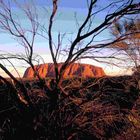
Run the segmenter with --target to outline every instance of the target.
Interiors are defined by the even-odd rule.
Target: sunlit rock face
[[[104,70],[100,67],[95,66],[87,64],[84,64],[74,63],[72,64],[68,67],[67,68],[65,72],[64,73],[63,78],[78,77],[88,78],[89,77],[100,77],[105,76],[105,74]],[[40,76],[40,77],[44,78],[47,77],[54,78],[55,76],[54,67],[53,63],[49,63],[47,64],[43,64],[36,66],[34,66],[36,70],[37,70]],[[27,68],[24,74],[23,78],[34,78],[35,76],[35,75],[31,67]],[[62,63],[58,64],[58,69],[60,69],[62,65]]]

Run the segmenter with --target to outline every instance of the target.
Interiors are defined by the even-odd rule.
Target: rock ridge
[[[89,77],[102,77],[106,75],[104,71],[101,67],[93,66],[95,65],[85,64],[78,63],[74,63],[72,64],[68,67],[64,73],[63,78],[78,77],[88,78]],[[54,68],[54,64],[52,63],[47,63],[45,64],[35,65],[34,67],[38,72],[40,76],[40,77],[44,78],[47,77],[54,78],[55,76]],[[23,76],[23,78],[34,78],[35,76],[35,75],[31,67],[27,68]],[[58,65],[58,69],[60,69],[62,65],[62,63],[59,63]]]

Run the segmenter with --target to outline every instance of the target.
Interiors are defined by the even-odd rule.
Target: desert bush
[[[1,119],[0,128],[1,140],[12,139],[26,139],[28,140],[33,139],[35,140],[46,139],[50,140],[55,139],[67,139],[71,140],[75,139],[79,140],[90,139],[121,139],[126,138],[135,137],[139,138],[139,135],[135,133],[139,131],[139,109],[138,111],[139,96],[137,88],[134,77],[128,76],[129,77],[123,76],[125,77],[111,77],[84,79],[74,79],[74,85],[73,83],[73,79],[67,79],[63,81],[63,85],[62,90],[58,89],[50,92],[41,88],[37,83],[37,81],[32,82],[32,85],[29,86],[28,91],[30,98],[36,109],[34,114],[27,105],[22,110],[18,110],[11,99],[8,103],[9,107],[14,106],[14,108],[0,114]],[[55,91],[60,95],[62,91],[67,93],[66,97],[60,96],[53,107],[52,99],[49,98],[48,94],[54,94]],[[49,83],[46,82],[47,85],[51,87],[52,81],[48,80]],[[7,99],[7,94],[5,94],[5,98]],[[11,117],[11,113],[13,114]]]

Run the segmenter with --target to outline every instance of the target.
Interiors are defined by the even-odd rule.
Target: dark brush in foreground
[[[56,94],[54,93],[45,93],[40,87],[37,80],[33,81],[24,81],[29,93],[30,98],[34,104],[36,108],[35,113],[30,111],[29,107],[25,105],[22,109],[16,107],[16,106],[10,97],[11,92],[5,84],[1,83],[0,86],[1,91],[0,98],[1,102],[0,103],[1,112],[0,113],[0,138],[3,140],[19,139],[22,140],[39,140],[46,139],[50,140],[61,139],[76,140],[95,139],[127,139],[140,138],[139,133],[139,115],[140,113],[138,109],[139,91],[137,86],[137,82],[135,78],[131,76],[124,76],[120,77],[115,77],[93,78],[73,78],[67,79],[63,81],[63,89],[69,94],[65,97],[63,97],[56,101],[52,109],[52,104],[53,100],[50,100],[48,94]],[[49,87],[51,83],[51,79],[47,79],[46,83]],[[61,94],[61,90],[58,92]]]

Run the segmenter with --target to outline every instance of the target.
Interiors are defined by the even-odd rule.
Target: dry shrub
[[[132,136],[130,136],[130,131],[133,136],[136,135],[131,131],[135,132],[137,130],[133,126],[133,124],[130,118],[133,118],[130,116],[129,101],[132,107],[134,100],[130,95],[137,94],[130,90],[134,88],[129,88],[128,82],[123,79],[121,84],[119,79],[112,79],[112,82],[109,78],[107,79],[102,79],[102,81],[95,79],[85,79],[87,80],[82,79],[82,81],[77,79],[72,80],[65,83],[62,91],[58,91],[61,96],[61,92],[67,92],[67,97],[59,96],[56,108],[49,112],[50,105],[49,100],[44,101],[44,104],[41,100],[39,107],[40,113],[42,115],[41,119],[37,119],[35,124],[42,124],[36,126],[36,132],[43,129],[44,133],[43,135],[49,139],[66,139],[70,140],[93,139],[123,139],[124,137],[128,138]],[[125,90],[126,84],[128,91]],[[130,84],[131,79],[128,78]],[[128,109],[126,108],[128,103]],[[124,102],[125,102],[125,109],[124,106]],[[130,86],[132,87],[132,83]],[[40,137],[38,134],[38,138]],[[124,84],[121,86],[119,85]]]
[[[120,82],[120,80],[114,81],[113,77],[111,82],[110,78],[100,80],[98,79],[80,79],[76,79],[68,80],[64,81],[63,86],[59,90],[51,91],[52,95],[56,91],[59,96],[55,107],[51,110],[52,101],[47,95],[49,93],[40,88],[37,84],[30,87],[29,91],[30,97],[34,103],[36,107],[37,114],[32,119],[30,123],[28,122],[30,113],[25,113],[27,120],[24,121],[24,125],[29,126],[30,124],[30,133],[32,129],[31,138],[35,140],[45,139],[49,140],[56,139],[80,140],[91,139],[97,140],[95,139],[136,139],[140,138],[139,133],[139,106],[139,101],[132,100],[131,95],[135,94],[133,88],[127,87],[128,91],[122,89],[126,87],[125,84],[129,85],[125,80],[118,84],[117,81]],[[132,110],[126,108],[122,108],[122,103],[128,104],[126,103],[131,101],[135,102]],[[11,132],[14,134],[18,130],[19,125],[13,127],[13,124],[10,125],[10,131],[6,129],[7,133]],[[15,123],[21,124],[22,119],[18,118],[18,121]],[[67,96],[62,96],[64,91],[66,92]],[[0,127],[2,128],[1,135],[3,132],[4,128]],[[120,86],[121,83],[124,86]],[[20,130],[26,129],[26,127],[22,129]],[[15,131],[14,133],[11,130]],[[132,87],[132,83],[130,86]]]

